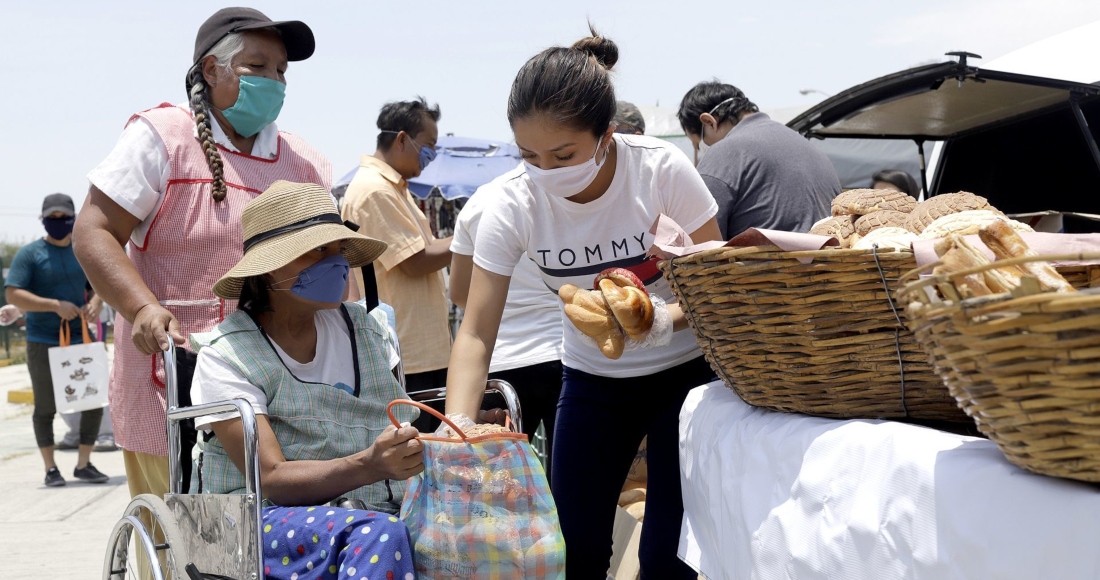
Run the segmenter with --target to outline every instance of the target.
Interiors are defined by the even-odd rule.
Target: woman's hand
[[[365,452],[364,467],[372,474],[372,478],[400,480],[405,480],[423,471],[423,445],[416,438],[419,434],[418,430],[412,427],[402,427],[398,429],[390,425],[382,432]]]
[[[156,303],[150,303],[139,309],[134,318],[131,336],[134,344],[139,351],[148,355],[168,350],[169,344],[169,338],[178,345],[183,345],[185,340],[180,330],[178,321],[168,310]]]
[[[91,322],[98,322],[103,304],[102,300],[97,295],[93,295],[84,307],[83,310],[86,318]]]

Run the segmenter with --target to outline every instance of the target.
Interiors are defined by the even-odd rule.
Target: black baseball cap
[[[217,11],[200,26],[196,38],[193,64],[198,63],[206,53],[228,34],[241,31],[273,28],[279,31],[286,49],[288,61],[300,61],[308,59],[315,51],[315,40],[311,29],[301,21],[273,21],[256,9],[244,7],[229,7]]]
[[[55,193],[46,196],[43,203],[42,213],[40,217],[44,218],[55,212],[63,212],[68,216],[75,216],[75,208],[74,203],[71,197],[62,193]]]

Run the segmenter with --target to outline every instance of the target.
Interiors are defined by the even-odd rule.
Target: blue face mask
[[[337,254],[322,259],[301,271],[297,276],[289,278],[273,283],[278,284],[297,277],[297,282],[290,288],[273,288],[273,290],[288,290],[293,294],[301,298],[312,301],[326,303],[338,303],[342,300],[350,268],[350,264],[343,255]]]
[[[436,158],[437,154],[436,150],[433,148],[424,146],[420,146],[417,142],[410,137],[410,140],[419,147],[419,155],[418,159],[420,168],[422,171]]]
[[[239,81],[239,95],[234,105],[221,111],[223,115],[239,135],[247,138],[255,135],[268,125],[276,120],[284,103],[286,84],[265,77],[253,76],[240,76]]]
[[[422,146],[410,137],[408,135],[409,140],[418,147],[418,158],[419,166],[422,172],[437,156],[437,153],[435,149],[430,147]],[[388,133],[399,134],[401,131],[382,130],[381,133]]]

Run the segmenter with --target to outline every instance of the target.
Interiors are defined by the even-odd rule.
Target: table
[[[1100,578],[1100,486],[1036,475],[1009,464],[993,442],[890,421],[828,419],[780,413],[749,406],[719,381],[692,389],[680,413],[680,458],[685,510],[678,555],[710,580],[753,578],[844,579],[1055,579]]]

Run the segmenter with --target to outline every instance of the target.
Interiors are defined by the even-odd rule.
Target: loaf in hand
[[[584,290],[574,285],[566,284],[559,289],[558,295],[565,304],[565,314],[578,330],[595,341],[603,354],[608,358],[614,360],[620,358],[625,347],[625,337],[601,291]]]

